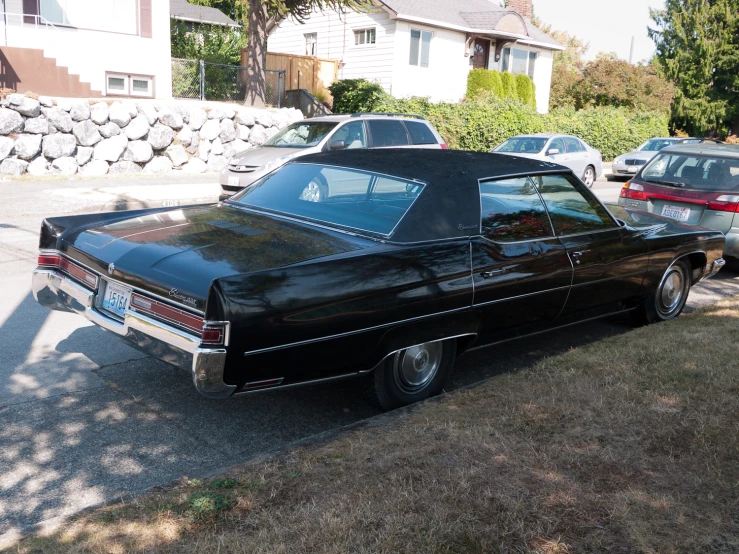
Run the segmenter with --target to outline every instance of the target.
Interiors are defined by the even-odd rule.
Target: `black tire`
[[[692,273],[690,264],[683,260],[678,260],[669,266],[659,283],[656,291],[647,297],[639,308],[632,313],[634,320],[640,324],[650,324],[669,320],[678,317],[683,310],[687,300],[691,285]]]
[[[583,183],[590,188],[592,188],[596,181],[597,177],[594,166],[588,165],[585,169],[582,178]],[[590,181],[590,183],[587,182]]]
[[[363,392],[370,403],[384,410],[390,410],[414,403],[439,394],[442,390],[452,371],[456,355],[456,338],[442,341],[437,341],[407,348],[390,356],[371,373],[363,378],[362,383]],[[424,363],[431,363],[438,355],[438,365],[432,375],[424,376]]]

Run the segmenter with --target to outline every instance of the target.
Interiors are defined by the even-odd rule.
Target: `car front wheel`
[[[687,300],[691,284],[691,272],[690,265],[682,260],[678,260],[668,268],[662,278],[656,291],[647,298],[644,303],[634,314],[636,320],[641,323],[652,323],[670,320],[680,315],[683,310]]]
[[[453,368],[456,352],[456,340],[449,340],[429,342],[404,349],[389,356],[369,375],[364,378],[363,387],[366,396],[371,403],[385,410],[389,410],[417,402],[436,395],[441,392]]]

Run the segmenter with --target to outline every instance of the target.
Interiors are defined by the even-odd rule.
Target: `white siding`
[[[153,0],[152,5],[152,39],[138,36],[138,12],[137,2],[126,0],[114,3],[114,10],[126,9],[126,14],[119,14],[118,29],[125,29],[131,33],[105,31],[100,29],[72,28],[62,26],[54,27],[23,25],[20,18],[8,18],[8,22],[4,29],[0,29],[7,37],[7,46],[14,47],[42,49],[46,57],[56,59],[57,65],[67,67],[70,73],[80,76],[80,80],[91,84],[92,88],[105,93],[105,72],[133,75],[154,76],[155,93],[157,98],[172,98],[169,3],[163,0]],[[71,19],[73,14],[82,14],[84,7],[100,0],[66,0],[66,7]],[[22,1],[8,0],[6,9],[10,10],[12,2],[21,6],[16,13],[22,12]]]
[[[339,61],[339,79],[363,78],[380,83],[388,92],[392,86],[393,66],[393,51],[395,28],[395,23],[384,10],[371,13],[363,13],[351,12],[341,15],[332,10],[314,12],[303,25],[290,18],[284,21],[271,34],[268,41],[268,52],[305,55],[305,34],[317,33],[317,57]],[[354,46],[354,30],[376,28],[376,44]]]
[[[395,57],[392,92],[395,97],[419,96],[430,97],[432,102],[446,101],[451,102],[458,102],[465,96],[468,72],[470,68],[469,59],[465,54],[465,33],[398,21],[395,39]],[[430,46],[429,67],[414,66],[409,64],[410,50],[410,29],[430,31],[434,34]]]

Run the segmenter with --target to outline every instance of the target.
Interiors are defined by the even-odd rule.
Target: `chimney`
[[[507,7],[516,11],[526,20],[531,21],[533,16],[533,9],[532,0],[508,0]]]

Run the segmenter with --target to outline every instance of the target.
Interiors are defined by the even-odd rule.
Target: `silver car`
[[[359,113],[361,114],[323,116],[296,122],[283,129],[266,141],[263,146],[237,153],[228,162],[220,174],[220,182],[223,195],[232,195],[294,158],[321,151],[363,148],[396,148],[401,147],[447,149],[444,140],[429,122],[420,116],[399,114],[373,113]],[[320,195],[321,191],[316,184],[315,194]]]
[[[630,152],[616,157],[613,162],[612,169],[613,178],[625,177],[628,178],[633,176],[658,152],[664,148],[678,144],[682,144],[708,142],[719,142],[708,139],[703,139],[690,137],[686,138],[670,137],[657,137],[648,140],[636,149]]]
[[[533,135],[521,135],[510,138],[490,151],[493,152],[554,162],[569,168],[589,187],[592,187],[598,177],[602,175],[602,154],[577,137],[568,135],[548,134],[535,134]]]

